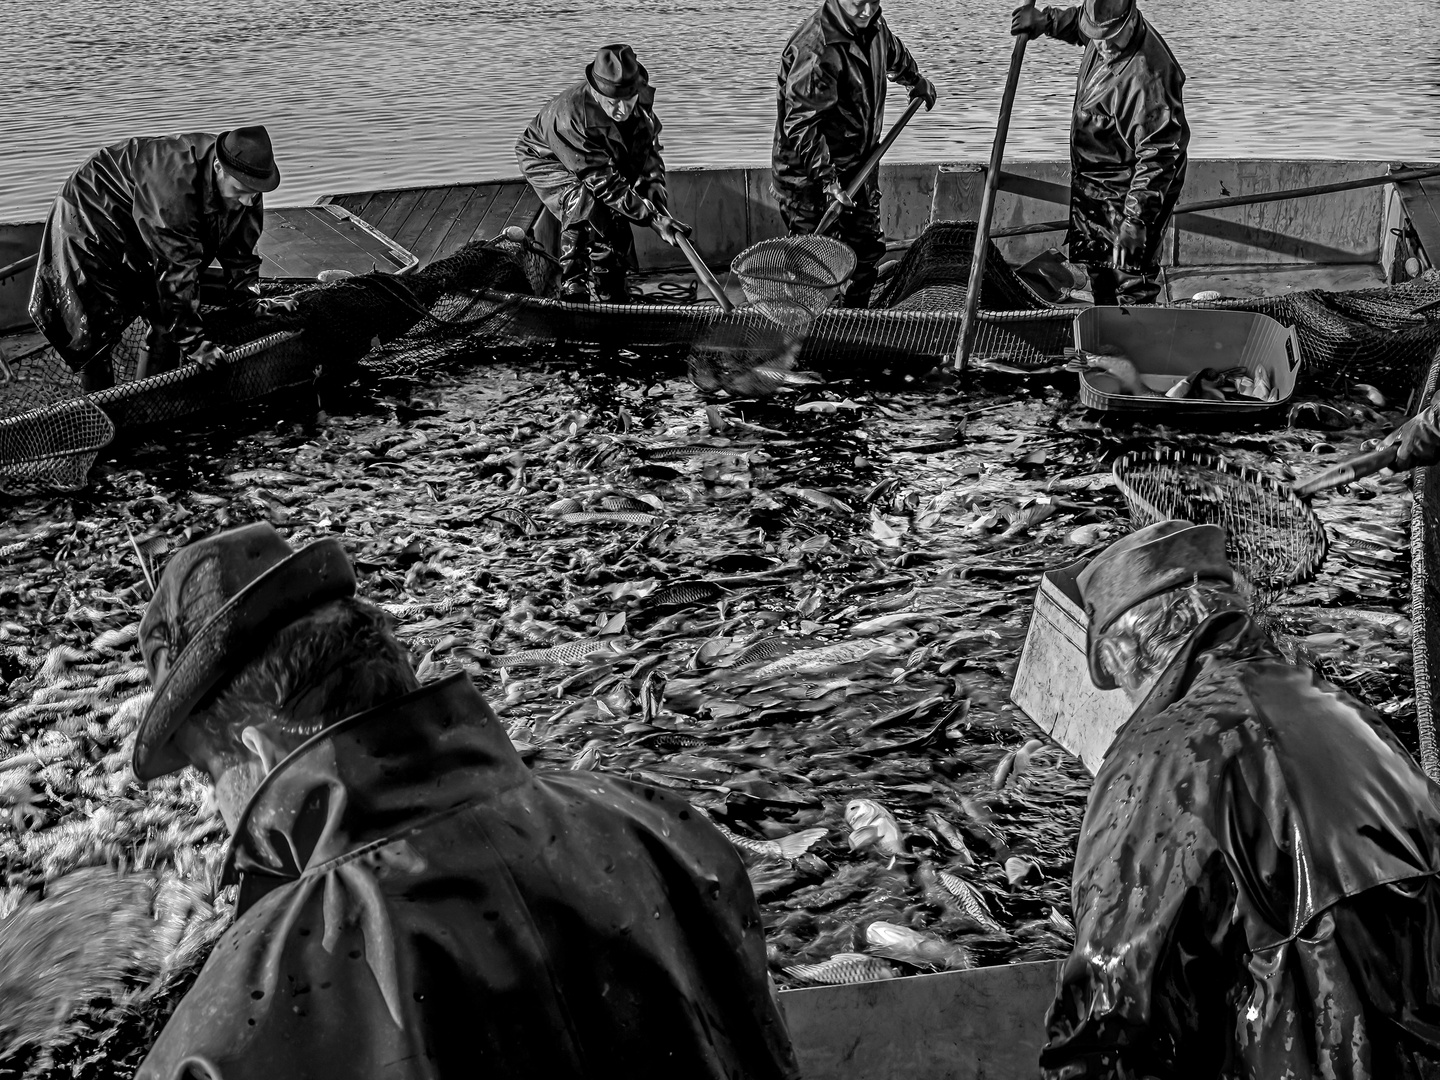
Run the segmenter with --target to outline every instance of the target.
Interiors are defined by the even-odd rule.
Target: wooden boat
[[[779,997],[809,1080],[930,1080],[941,1077],[1005,1079],[1033,1076],[1058,965],[1051,961],[846,986],[782,991]],[[1178,215],[1167,233],[1164,249],[1166,299],[1176,301],[1207,290],[1250,299],[1310,289],[1348,290],[1401,282],[1440,263],[1440,181],[1416,179]],[[346,212],[407,253],[398,263],[425,265],[513,225],[535,226],[541,208],[522,181],[508,180],[331,195],[321,205]],[[645,297],[619,311],[530,297],[514,301],[526,314],[521,328],[541,340],[565,337],[631,344],[672,344],[716,314],[714,304],[657,302],[677,291],[693,297],[693,278],[676,253],[647,232],[636,232]],[[670,184],[674,212],[695,226],[695,243],[707,262],[720,269],[752,243],[782,231],[764,168],[675,169]],[[934,222],[976,217],[984,169],[970,164],[893,164],[882,167],[887,242],[898,256]],[[1186,193],[1190,201],[1358,182],[1387,172],[1382,161],[1193,160]],[[1440,665],[1440,642],[1431,610],[1440,599],[1440,555],[1431,539],[1440,517],[1439,468],[1418,476],[1413,541],[1416,694],[1424,712],[1432,706],[1430,671]],[[1004,232],[1062,216],[1068,197],[1066,162],[1011,165],[1001,176],[995,223]],[[833,317],[859,341],[867,334],[928,358],[953,350],[961,316],[957,311],[850,311]],[[0,281],[0,332],[23,330],[30,275],[22,270]],[[1001,237],[998,248],[1011,265],[1022,264],[1060,243],[1058,232]],[[39,225],[0,226],[0,265],[34,251]],[[328,208],[267,211],[267,238],[285,221],[307,236]],[[308,276],[290,272],[304,243],[292,236],[293,251],[275,262],[274,276]],[[1074,311],[1022,313],[1025,319],[1061,321],[1066,338]],[[1439,356],[1428,372],[1427,393],[1440,385]],[[0,352],[16,341],[0,336]],[[537,239],[554,245],[542,227]]]

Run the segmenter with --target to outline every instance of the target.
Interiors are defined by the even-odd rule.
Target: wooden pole
[[[863,162],[859,170],[845,187],[846,198],[852,199],[878,165],[880,160],[899,135],[904,127],[913,116],[923,102],[920,98],[915,98],[882,140]],[[816,235],[823,234],[838,218],[844,207],[838,200],[831,203],[822,217],[815,231]]]
[[[1306,187],[1199,201],[1177,206],[1172,214],[1177,215],[1232,208],[1263,203],[1316,196],[1376,186],[1388,183],[1401,183],[1440,176],[1440,166],[1422,169],[1400,170],[1393,173]],[[990,235],[995,238],[1029,235],[1064,230],[1070,225],[1068,219],[1043,222],[997,230]]]
[[[986,252],[990,235],[990,226],[1009,124],[1028,38],[1024,33],[1015,36],[1009,70],[1002,97],[994,142],[982,197],[960,336],[955,363],[961,373],[965,372],[974,342],[977,326],[976,318],[985,266]],[[1032,7],[1035,0],[1025,0],[1021,7]]]
[[[724,312],[732,312],[734,306],[714,276],[702,261],[687,237],[678,234],[677,243],[692,267],[698,279],[710,293]]]
[[[4,266],[0,268],[0,281],[13,277],[35,265],[38,261],[38,254],[31,254]]]

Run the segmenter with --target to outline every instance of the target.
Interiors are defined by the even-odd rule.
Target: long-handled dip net
[[[692,346],[688,359],[691,377],[703,389],[721,389],[743,396],[765,396],[782,387],[815,380],[813,376],[796,371],[798,358],[817,316],[832,305],[857,264],[853,251],[842,242],[819,234],[766,239],[751,246],[735,257],[730,268],[740,283],[748,305],[714,324]]]
[[[1229,560],[1257,589],[1270,590],[1311,580],[1321,566],[1329,546],[1325,529],[1307,502],[1295,494],[1286,483],[1256,470],[1213,454],[1168,449],[1128,453],[1113,464],[1113,477],[1129,506],[1131,518],[1137,528],[1175,518],[1224,527]]]

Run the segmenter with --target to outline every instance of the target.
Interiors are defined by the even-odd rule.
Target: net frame
[[[1112,475],[1137,529],[1170,518],[1220,526],[1225,531],[1227,558],[1258,589],[1272,590],[1312,580],[1330,550],[1328,533],[1308,502],[1295,495],[1288,484],[1256,469],[1212,453],[1165,447],[1127,453],[1112,463]]]
[[[763,239],[747,248],[732,260],[731,269],[740,282],[748,303],[778,325],[792,331],[806,329],[817,315],[832,304],[858,264],[855,253],[843,242],[829,237],[811,234]]]

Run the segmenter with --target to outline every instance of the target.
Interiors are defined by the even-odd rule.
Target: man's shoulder
[[[836,46],[843,38],[830,15],[826,4],[822,4],[801,21],[789,38],[785,50],[786,54],[793,54],[798,57],[822,53],[829,47]]]

